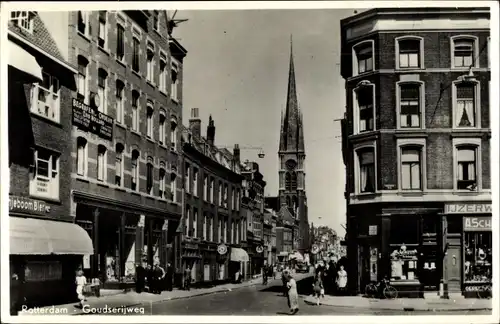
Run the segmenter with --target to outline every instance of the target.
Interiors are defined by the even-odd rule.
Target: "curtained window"
[[[360,188],[360,192],[375,192],[375,169],[374,152],[372,148],[367,150],[363,150],[359,152],[359,162],[360,168],[359,173],[360,177],[359,182]]]
[[[456,92],[457,96],[455,120],[455,125],[458,127],[475,127],[476,123],[475,90],[475,84],[471,83],[461,83],[456,85]]]
[[[458,164],[457,173],[457,189],[472,189],[472,187],[477,185],[476,182],[476,147],[460,147],[457,151],[457,160]]]

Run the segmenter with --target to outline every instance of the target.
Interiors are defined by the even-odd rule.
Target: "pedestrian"
[[[190,267],[186,265],[186,267],[184,273],[184,290],[190,290],[191,278],[191,271]]]
[[[322,294],[322,290],[324,289],[323,282],[321,277],[321,273],[317,273],[319,274],[316,274],[314,279],[313,286],[314,295],[316,298],[316,303],[319,307],[320,303],[320,298]]]
[[[86,286],[87,282],[86,277],[85,277],[82,269],[78,269],[76,275],[76,281],[75,279],[76,286],[76,290],[79,301],[79,304],[77,305],[79,308],[83,308],[83,302],[87,300],[86,299],[84,295],[84,287]]]
[[[147,289],[149,293],[153,293],[154,287],[154,281],[153,270],[150,264],[148,264],[146,268],[146,277]]]
[[[282,278],[283,296],[287,297],[288,300],[288,290],[287,286],[288,276],[289,273],[287,269],[284,269],[282,273]]]
[[[272,267],[273,273],[273,278],[275,281],[276,277],[277,269],[276,265],[273,265],[273,269]]]
[[[136,292],[138,293],[142,293],[143,290],[144,292],[146,277],[146,270],[143,265],[144,264],[139,264],[136,268],[136,283],[135,281],[136,287]]]
[[[171,264],[172,263],[167,263],[166,280],[166,290],[168,291],[172,291],[173,289],[173,282],[174,270]]]
[[[268,281],[268,271],[267,266],[264,266],[262,270],[263,274],[263,284],[266,285],[267,285]]]
[[[347,273],[344,269],[344,265],[340,265],[340,269],[337,273],[337,279],[336,281],[338,289],[341,294],[345,294],[346,289],[347,285]]]
[[[154,274],[154,293],[156,294],[160,294],[163,289],[163,284],[165,276],[165,270],[161,267],[159,263],[156,263],[154,269],[153,276]]]
[[[299,310],[299,304],[297,288],[296,282],[292,276],[290,272],[287,277],[288,298],[288,302],[290,310],[290,315],[295,315]]]

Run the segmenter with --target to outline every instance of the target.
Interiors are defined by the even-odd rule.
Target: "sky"
[[[354,14],[354,10],[336,9],[303,9],[297,10],[191,10],[177,12],[175,19],[188,19],[175,29],[173,35],[188,51],[184,61],[183,90],[183,124],[188,125],[191,108],[199,108],[203,135],[205,135],[209,114],[213,117],[216,127],[215,142],[217,146],[233,147],[235,143],[240,144],[242,160],[248,159],[258,162],[266,182],[265,195],[274,196],[278,193],[278,152],[281,110],[285,110],[290,52],[290,35],[293,35],[293,49],[298,99],[303,114],[306,155],[306,187],[309,222],[315,225],[326,225],[336,230],[339,235],[345,235],[341,224],[345,224],[345,201],[344,197],[345,173],[341,151],[340,122],[334,120],[342,118],[345,107],[344,81],[340,75],[340,20]],[[258,150],[246,148],[261,147],[266,154],[262,160],[257,157]]]

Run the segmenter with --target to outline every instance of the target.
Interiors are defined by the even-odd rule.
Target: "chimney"
[[[210,114],[209,119],[209,123],[207,127],[207,140],[210,145],[214,145],[215,135],[215,129],[214,122]]]
[[[192,108],[191,111],[191,117],[189,121],[189,127],[193,136],[196,138],[200,138],[201,136],[201,120],[199,117],[199,108]]]
[[[239,144],[236,144],[234,145],[233,154],[235,162],[236,163],[239,165],[240,163],[240,151]]]

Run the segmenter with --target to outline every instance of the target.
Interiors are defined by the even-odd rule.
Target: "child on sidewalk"
[[[80,301],[78,306],[83,309],[83,302],[87,300],[86,299],[84,295],[84,288],[87,283],[86,277],[84,276],[83,271],[82,269],[79,269],[76,274],[76,290],[78,297]]]

